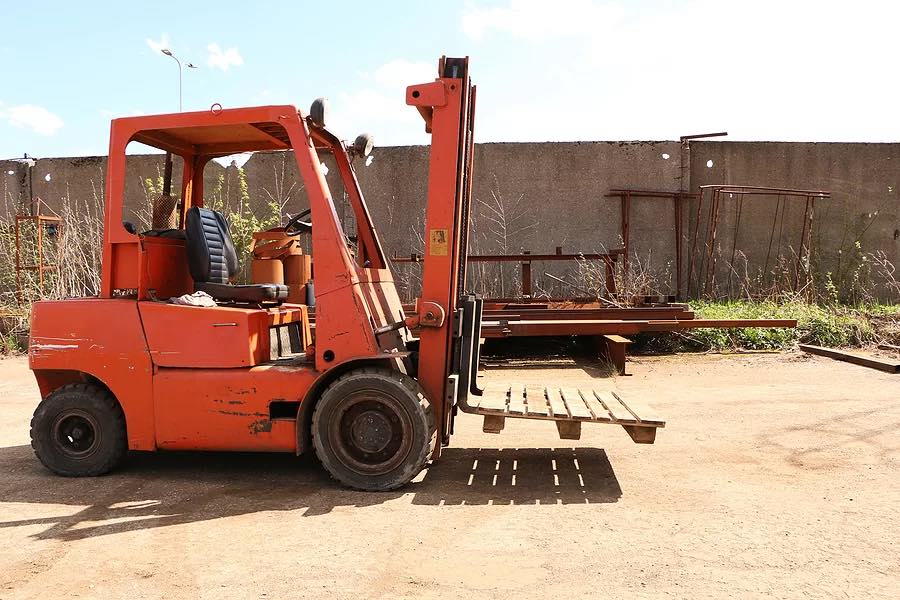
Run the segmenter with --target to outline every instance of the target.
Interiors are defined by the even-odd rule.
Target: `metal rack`
[[[15,255],[16,297],[21,299],[24,291],[22,281],[24,271],[33,271],[37,273],[39,289],[43,289],[46,271],[58,271],[61,252],[61,247],[58,243],[54,262],[47,262],[44,244],[46,238],[54,237],[58,240],[62,232],[62,222],[59,216],[44,215],[40,213],[43,202],[39,198],[35,203],[35,214],[29,215],[15,215]],[[29,223],[33,224],[35,249],[33,264],[27,264],[23,247],[25,242],[24,230]]]

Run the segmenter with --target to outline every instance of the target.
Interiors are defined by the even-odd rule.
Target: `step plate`
[[[615,392],[573,387],[562,388],[533,386],[488,384],[482,397],[470,397],[468,412],[493,417],[535,419],[557,421],[589,422],[622,425],[637,443],[652,443],[656,428],[665,427],[665,421],[646,405],[632,400],[625,400]]]

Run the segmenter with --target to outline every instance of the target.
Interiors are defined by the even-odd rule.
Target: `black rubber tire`
[[[412,378],[397,371],[375,368],[361,368],[342,375],[325,390],[315,406],[311,427],[312,442],[319,460],[332,477],[345,486],[364,491],[387,491],[399,488],[411,481],[425,466],[435,448],[437,438],[434,411],[418,383]],[[335,441],[336,429],[340,430],[343,417],[348,411],[353,398],[365,398],[367,394],[382,398],[403,413],[394,415],[408,426],[408,439],[401,439],[399,448],[387,462],[395,462],[382,471],[363,473],[342,457],[346,450],[336,447],[342,441]],[[396,425],[391,428],[391,443],[398,438]],[[400,430],[400,438],[407,438]],[[408,445],[408,451],[403,450],[404,445]]]
[[[57,475],[72,477],[103,475],[118,466],[126,456],[128,448],[125,417],[121,407],[109,391],[98,385],[79,383],[63,386],[53,391],[38,405],[31,422],[31,445],[37,457],[45,467]],[[74,421],[84,429],[89,429],[90,443],[84,450],[78,451],[59,439],[65,436],[71,444],[76,441],[62,432],[66,424]]]

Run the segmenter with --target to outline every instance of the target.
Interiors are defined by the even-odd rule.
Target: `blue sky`
[[[428,144],[416,111],[404,105],[404,85],[433,79],[439,55],[469,55],[478,92],[476,141],[674,139],[683,134],[728,130],[732,140],[899,141],[900,119],[896,119],[898,93],[896,27],[900,20],[900,2],[671,0],[619,1],[563,0],[472,0],[457,2],[167,2],[64,2],[51,0],[36,6],[22,2],[4,3],[0,58],[0,158],[106,154],[108,122],[112,117],[175,111],[178,107],[176,63],[158,50],[164,45],[199,68],[184,71],[184,110],[203,110],[216,101],[225,106],[292,103],[305,110],[316,96],[328,96],[332,110],[331,128],[346,139],[369,130],[379,145]]]

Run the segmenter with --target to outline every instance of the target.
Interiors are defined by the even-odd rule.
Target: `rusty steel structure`
[[[685,285],[684,276],[693,272],[695,247],[686,270],[684,263],[685,202],[695,200],[701,204],[705,185],[698,194],[679,191],[624,188],[613,188],[603,197],[620,200],[621,212],[620,230],[623,247],[607,253],[563,253],[561,247],[557,247],[555,254],[545,254],[469,255],[468,262],[520,262],[522,284],[521,296],[514,298],[488,298],[484,300],[482,336],[486,338],[581,336],[597,337],[601,354],[623,360],[627,340],[621,336],[650,332],[680,331],[697,328],[794,327],[797,321],[789,319],[697,319],[687,305],[667,301],[655,302],[648,296],[642,304],[618,303],[615,267],[621,264],[623,282],[627,279],[628,256],[630,252],[632,226],[631,219],[632,199],[639,198],[671,201],[675,225],[673,239],[676,262],[676,296],[681,298],[690,293],[690,280]],[[535,299],[532,295],[532,261],[570,261],[579,259],[603,261],[606,274],[606,298],[547,298]],[[391,260],[396,263],[418,263],[424,259],[418,254],[407,256],[394,256]],[[751,189],[746,186],[739,186],[754,193],[774,188]],[[413,305],[404,305],[407,314],[415,314]],[[737,186],[722,186],[724,190],[734,190]],[[806,227],[804,234],[808,239],[809,231]],[[625,368],[618,363],[620,373]]]
[[[605,290],[608,296],[612,297],[616,295],[615,267],[618,257],[624,253],[621,249],[605,253],[563,253],[562,247],[556,247],[554,254],[534,254],[528,251],[517,254],[504,254],[500,255],[484,254],[469,255],[467,259],[469,263],[497,263],[520,262],[521,292],[520,298],[529,298],[533,297],[532,280],[532,262],[589,261],[598,261],[604,266],[605,280]],[[422,255],[415,253],[408,256],[393,256],[390,260],[394,263],[422,263],[424,259]]]
[[[16,297],[21,300],[24,294],[24,289],[22,280],[25,272],[36,272],[39,289],[43,290],[46,272],[58,271],[61,254],[61,247],[57,244],[55,259],[50,262],[46,262],[45,243],[46,239],[54,237],[58,240],[62,232],[62,222],[61,217],[41,214],[42,200],[38,199],[34,204],[34,214],[16,214],[15,219],[15,265]],[[26,242],[25,228],[29,228],[30,223],[34,231],[34,242],[33,263],[27,260],[24,246]]]
[[[723,202],[727,200],[735,200],[735,220],[733,224],[727,287],[731,286],[734,262],[738,248],[741,220],[745,199],[765,197],[776,198],[763,272],[767,274],[772,258],[773,244],[780,224],[775,262],[781,254],[781,240],[784,236],[785,212],[789,201],[794,201],[803,205],[802,229],[797,236],[799,248],[796,254],[793,278],[793,289],[797,290],[807,282],[801,280],[803,271],[802,266],[810,258],[812,229],[816,200],[831,199],[831,192],[823,190],[810,190],[757,186],[718,184],[699,186],[698,200],[694,217],[690,256],[688,270],[688,295],[694,292],[696,297],[707,297],[715,294],[717,253],[716,244]],[[698,249],[699,235],[702,225],[702,216],[705,201],[708,205],[703,247]]]
[[[699,194],[680,191],[668,191],[622,188],[620,189],[612,189],[604,197],[620,200],[620,211],[621,215],[620,228],[620,235],[623,243],[622,256],[623,280],[627,282],[628,274],[628,262],[630,251],[631,214],[632,198],[671,200],[674,214],[674,244],[676,259],[676,294],[677,299],[683,299],[682,265],[683,261],[683,224],[684,200],[699,199]]]

